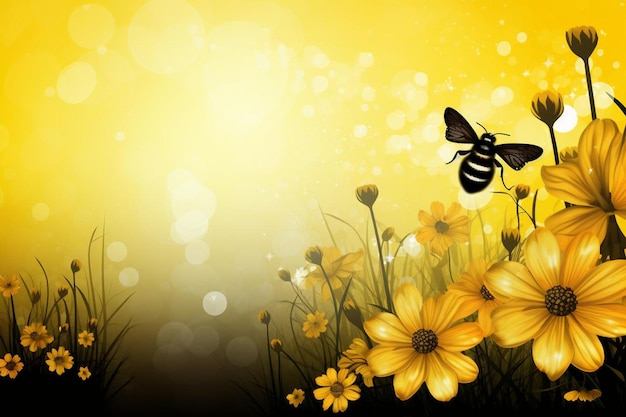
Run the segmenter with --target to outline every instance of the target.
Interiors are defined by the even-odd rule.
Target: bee
[[[524,167],[527,162],[535,160],[542,155],[543,149],[537,145],[511,143],[495,145],[497,134],[508,135],[504,133],[490,133],[482,125],[478,123],[485,131],[480,138],[465,118],[453,108],[447,107],[444,112],[444,120],[446,124],[445,139],[451,142],[473,144],[472,148],[468,150],[458,150],[448,164],[452,162],[459,156],[467,155],[462,160],[459,170],[459,176],[460,182],[465,191],[469,193],[476,193],[485,189],[493,179],[496,167],[500,169],[500,174],[503,185],[508,190],[512,189],[504,184],[502,164],[496,159],[496,155],[500,156],[513,170],[519,170]]]

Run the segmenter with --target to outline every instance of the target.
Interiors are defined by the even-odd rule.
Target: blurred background
[[[354,198],[355,187],[372,182],[378,186],[377,218],[403,235],[418,227],[417,211],[430,209],[431,201],[459,202],[468,210],[487,206],[501,220],[495,191],[504,190],[497,179],[486,192],[469,196],[458,186],[458,162],[447,164],[458,149],[469,149],[444,140],[443,110],[448,106],[458,109],[477,130],[508,133],[497,140],[542,145],[544,156],[517,173],[505,166],[506,185],[525,183],[538,190],[538,199],[550,198],[541,190],[540,165],[554,163],[548,130],[529,110],[533,95],[548,88],[563,94],[566,111],[555,127],[561,148],[576,144],[581,130],[590,119],[583,65],[568,49],[564,31],[576,25],[595,25],[600,40],[591,60],[598,117],[614,117],[622,127],[624,118],[605,92],[626,99],[624,50],[626,6],[617,0],[599,2],[362,0],[325,1],[291,0],[111,0],[96,2],[73,0],[2,0],[0,8],[0,274],[40,274],[39,259],[53,283],[61,284],[75,258],[87,261],[90,235],[104,233],[103,264],[111,294],[133,295],[123,312],[135,323],[123,346],[129,357],[123,371],[134,378],[113,404],[119,415],[126,411],[237,412],[244,402],[235,384],[245,384],[266,358],[265,331],[256,314],[285,297],[290,288],[276,276],[279,268],[297,269],[305,264],[303,253],[309,246],[331,244],[321,212],[330,213],[361,229],[368,221],[367,209]]]

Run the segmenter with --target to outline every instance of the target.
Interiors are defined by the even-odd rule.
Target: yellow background
[[[505,182],[530,184],[548,212],[554,207],[541,185],[540,166],[554,162],[547,128],[529,112],[532,95],[547,88],[560,92],[573,116],[557,134],[560,148],[575,144],[590,115],[582,64],[567,47],[564,32],[572,26],[594,25],[600,41],[591,59],[598,117],[614,117],[622,127],[625,119],[604,92],[626,99],[624,51],[626,7],[622,1],[304,1],[129,0],[90,2],[71,0],[1,0],[0,17],[0,274],[38,274],[37,257],[59,285],[73,258],[86,260],[88,239],[95,228],[106,231],[106,270],[112,290],[135,293],[130,311],[137,325],[129,340],[129,372],[137,375],[120,406],[130,408],[134,400],[150,399],[156,407],[195,407],[206,411],[238,395],[224,385],[266,356],[254,346],[265,334],[255,314],[283,297],[286,290],[275,274],[279,267],[294,269],[304,265],[303,252],[309,246],[331,243],[319,210],[333,214],[361,229],[367,224],[367,211],[353,196],[356,186],[375,182],[381,191],[376,206],[378,219],[403,235],[416,229],[418,210],[429,210],[431,201],[460,201],[467,209],[489,209],[487,232],[496,234],[513,215],[497,206],[504,200],[488,192],[504,190],[496,178],[488,191],[472,197],[459,190],[457,161],[446,165],[456,150],[469,148],[445,142],[443,112],[446,106],[457,108],[478,131],[505,132],[498,142],[534,143],[544,148],[543,156],[517,173],[505,166]],[[357,242],[345,242],[346,249],[354,249]]]

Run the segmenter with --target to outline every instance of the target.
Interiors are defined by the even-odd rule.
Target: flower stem
[[[379,260],[381,267],[383,279],[383,283],[387,302],[388,311],[392,311],[392,300],[389,285],[387,273],[385,266],[384,258],[382,252],[382,247],[379,236],[373,208],[370,206],[369,208],[374,230],[375,238],[376,236],[378,255],[379,253]]]
[[[332,297],[333,305],[334,309],[336,326],[335,341],[335,361],[339,359],[340,352],[339,347],[340,318],[338,304],[336,298],[335,293],[332,287],[330,280],[324,267],[320,264],[319,266],[322,271]]]
[[[559,164],[559,157],[557,144],[554,129],[552,125],[548,125],[551,139],[554,157],[555,162],[555,166]]]
[[[270,376],[271,376],[272,390],[272,399],[276,406],[277,400],[277,395],[275,378],[272,363],[270,344],[269,327],[270,326],[266,325],[266,336],[268,357]]]
[[[588,91],[592,120],[596,120],[596,112],[594,99],[593,88],[591,78],[590,70],[589,59],[584,59],[583,61],[584,63],[586,79]]]

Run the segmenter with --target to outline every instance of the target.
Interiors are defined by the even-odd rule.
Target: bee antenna
[[[484,129],[486,133],[488,132],[486,128],[481,124],[477,122],[476,123]]]
[[[501,135],[510,136],[510,134],[499,132],[497,133],[493,133],[493,135]]]

